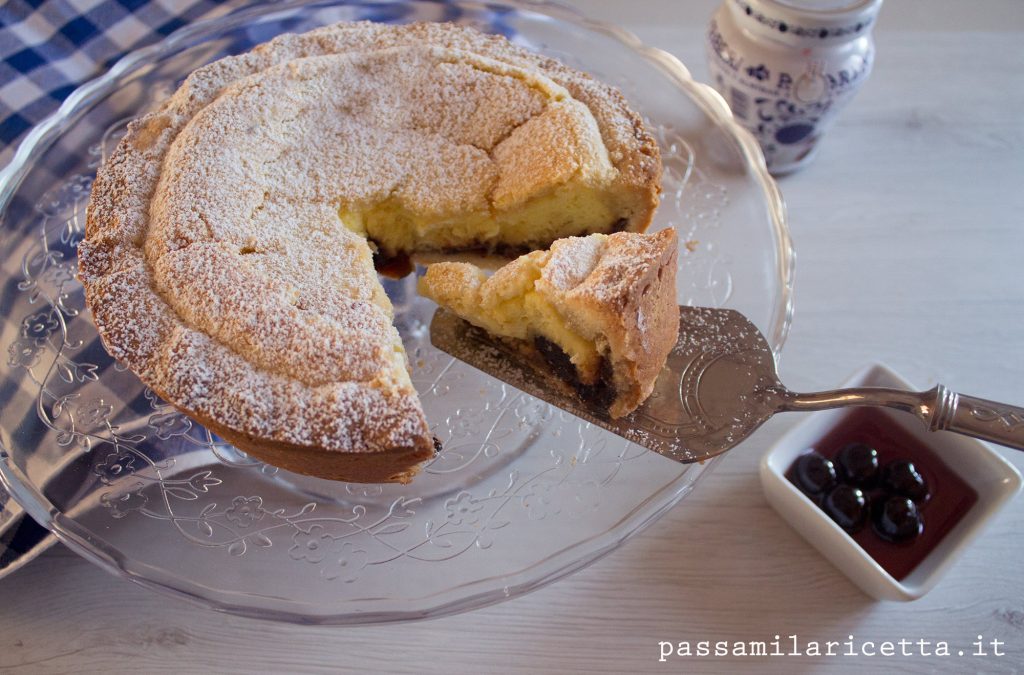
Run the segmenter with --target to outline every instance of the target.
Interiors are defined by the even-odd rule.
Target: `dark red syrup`
[[[889,493],[882,486],[861,487],[868,501],[869,514],[866,524],[850,536],[896,580],[903,580],[915,569],[956,525],[978,500],[978,493],[955,473],[925,444],[890,420],[884,412],[867,408],[859,408],[848,412],[834,429],[811,447],[807,453],[814,451],[835,462],[841,449],[852,443],[862,443],[877,449],[879,464],[882,468],[896,460],[912,461],[928,487],[928,497],[916,503],[923,525],[921,533],[909,541],[894,543],[880,537],[873,523],[873,511],[883,503]],[[785,475],[795,485],[801,485],[795,477],[796,460]],[[808,494],[820,506],[823,497]]]

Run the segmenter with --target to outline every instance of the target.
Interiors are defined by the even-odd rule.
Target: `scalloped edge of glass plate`
[[[108,572],[164,594],[182,598],[212,610],[248,617],[304,624],[333,625],[379,624],[440,617],[477,609],[533,591],[585,567],[609,553],[651,525],[692,490],[698,474],[710,473],[722,457],[693,468],[651,495],[606,531],[570,546],[518,572],[474,580],[431,596],[393,601],[403,608],[368,612],[350,611],[329,615],[313,615],[301,611],[302,603],[296,603],[296,610],[259,608],[238,602],[248,594],[203,588],[165,570],[135,563],[59,512],[11,461],[7,449],[0,444],[0,482],[31,517],[52,531],[59,541]],[[766,336],[777,361],[792,322],[795,255],[788,228],[784,201],[753,135],[736,122],[725,100],[709,85],[695,81],[683,62],[668,52],[647,45],[628,30],[588,18],[572,8],[546,0],[504,0],[500,3],[455,2],[465,6],[491,10],[499,6],[540,14],[612,37],[657,66],[685,91],[702,110],[732,136],[767,201],[776,247],[774,252],[782,284],[782,294]],[[29,169],[29,162],[37,151],[44,151],[66,127],[75,122],[93,100],[110,92],[118,79],[175,48],[182,42],[239,25],[273,12],[309,6],[391,4],[378,2],[323,2],[295,0],[288,2],[255,4],[227,15],[185,25],[157,44],[130,52],[117,61],[108,72],[76,88],[55,112],[34,127],[19,145],[9,164],[0,171],[0,216]],[[445,602],[441,597],[462,590],[459,599]]]

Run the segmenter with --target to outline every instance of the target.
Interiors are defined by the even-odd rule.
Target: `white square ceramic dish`
[[[965,549],[981,532],[991,519],[1021,488],[1021,475],[1011,464],[984,442],[953,433],[928,431],[913,416],[896,411],[882,411],[891,423],[906,430],[923,442],[978,493],[978,500],[961,520],[911,573],[901,581],[895,579],[793,484],[784,475],[795,459],[818,442],[848,414],[850,410],[834,410],[810,414],[779,439],[764,455],[760,467],[760,477],[767,500],[779,514],[811,544],[866,593],[878,599],[906,601],[917,599],[931,590]],[[882,364],[873,364],[860,369],[843,384],[847,387],[876,386],[914,389],[910,383]]]

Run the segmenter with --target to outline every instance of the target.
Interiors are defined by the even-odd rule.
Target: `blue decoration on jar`
[[[763,63],[759,65],[760,66],[747,68],[747,73],[749,76],[761,81],[769,79],[770,73]]]
[[[800,142],[809,136],[814,130],[814,125],[802,122],[800,123],[790,124],[780,128],[775,133],[775,139],[781,144],[788,145]]]

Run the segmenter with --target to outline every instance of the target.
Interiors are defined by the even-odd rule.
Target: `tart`
[[[566,238],[555,242],[549,250],[532,252],[507,264],[488,277],[480,268],[468,263],[456,262],[431,264],[419,282],[419,291],[464,319],[498,337],[510,341],[531,356],[537,356],[558,379],[572,387],[582,400],[608,411],[614,419],[630,413],[647,398],[678,336],[679,311],[676,299],[677,242],[675,231],[670,229],[653,234],[623,233]]]
[[[618,92],[577,71],[469,28],[446,24],[383,25],[345,22],[298,35],[283,35],[242,55],[222,59],[195,71],[160,109],[130,124],[126,135],[98,172],[87,212],[86,236],[79,248],[79,276],[105,348],[167,401],[252,456],[291,471],[335,479],[364,482],[408,481],[435,447],[409,375],[406,356],[373,263],[413,253],[510,252],[546,247],[562,236],[647,228],[657,201],[661,167],[655,143]]]

